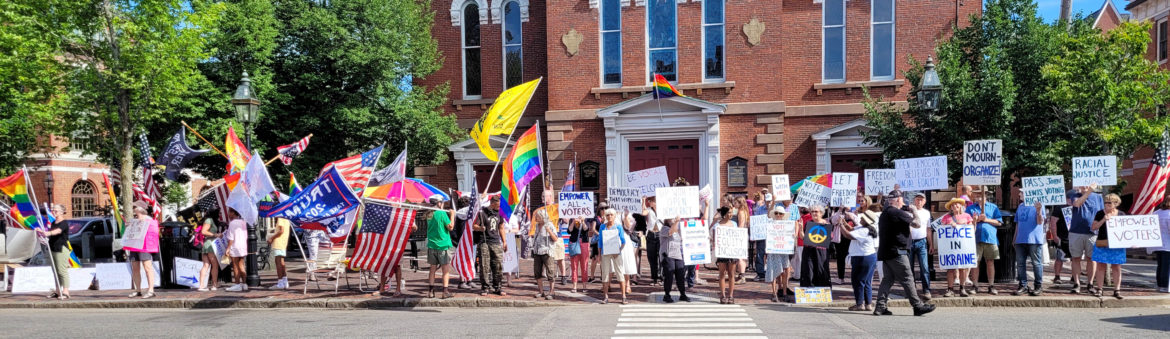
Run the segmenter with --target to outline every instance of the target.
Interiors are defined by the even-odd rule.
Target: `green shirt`
[[[449,232],[446,227],[450,223],[450,219],[447,213],[443,211],[435,211],[428,222],[427,235],[427,248],[437,250],[446,250],[453,247]]]

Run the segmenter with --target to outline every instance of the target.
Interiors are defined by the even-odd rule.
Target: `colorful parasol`
[[[382,198],[391,201],[402,201],[414,203],[419,203],[427,201],[431,196],[440,195],[444,201],[450,200],[449,196],[437,188],[417,179],[411,178],[407,178],[404,180],[391,184],[367,188],[365,196],[369,197]]]

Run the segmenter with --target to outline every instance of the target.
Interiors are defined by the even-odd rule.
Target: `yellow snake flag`
[[[511,133],[515,128],[539,84],[543,78],[539,78],[513,87],[501,93],[492,105],[471,130],[470,137],[475,141],[486,158],[492,161],[499,161],[498,152],[491,147],[489,137],[493,135],[502,135]]]

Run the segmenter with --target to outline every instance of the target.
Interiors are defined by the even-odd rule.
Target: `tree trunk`
[[[124,97],[126,95],[124,92],[118,96],[119,105],[120,125],[121,129],[120,157],[119,167],[121,168],[122,178],[121,200],[123,203],[122,207],[124,220],[133,217],[133,192],[132,188],[133,182],[134,165],[133,148],[133,141],[128,114],[128,98]]]

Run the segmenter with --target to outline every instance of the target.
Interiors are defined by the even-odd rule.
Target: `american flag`
[[[409,229],[414,222],[416,211],[410,209],[398,208],[375,203],[366,203],[362,227],[357,236],[356,250],[350,263],[350,269],[363,269],[384,275],[397,265],[403,254],[409,238]]]
[[[204,211],[219,210],[219,220],[223,222],[228,222],[226,201],[230,193],[226,184],[222,183],[213,187],[206,189],[196,202],[197,206]]]
[[[404,149],[389,166],[379,170],[373,173],[369,181],[369,186],[380,186],[395,183],[406,179],[406,172],[407,150]]]
[[[338,171],[355,192],[360,192],[366,187],[383,150],[383,146],[379,146],[369,151],[326,164],[319,174],[319,177],[324,175],[330,166],[336,166]]]
[[[279,157],[283,164],[287,166],[290,165],[294,158],[304,151],[307,146],[312,135],[309,135],[292,144],[277,147]]]
[[[474,176],[472,176],[472,186],[467,212],[469,215],[463,232],[456,249],[455,256],[452,260],[452,264],[464,281],[469,281],[475,278],[475,249],[473,243],[473,231],[472,226],[476,223],[480,208],[480,197]]]
[[[1163,137],[1149,166],[1145,180],[1142,185],[1142,188],[1129,213],[1135,215],[1150,214],[1163,200],[1166,192],[1167,180],[1170,179],[1170,167],[1167,166],[1170,155],[1170,131],[1163,131]]]
[[[146,134],[140,134],[139,143],[141,159],[141,167],[150,167],[154,165],[154,161],[147,138]]]
[[[141,200],[149,204],[152,209],[154,219],[159,220],[162,210],[159,202],[161,198],[161,194],[153,177],[153,170],[149,167],[144,167],[142,170],[142,178],[144,183],[145,189],[139,188],[136,184],[134,187],[134,192],[137,200]]]
[[[575,164],[571,162],[568,169],[565,180],[562,187],[562,191],[576,191],[575,176]]]
[[[110,173],[109,178],[111,182],[112,185],[121,185],[121,175],[120,170],[114,167],[110,167]]]

